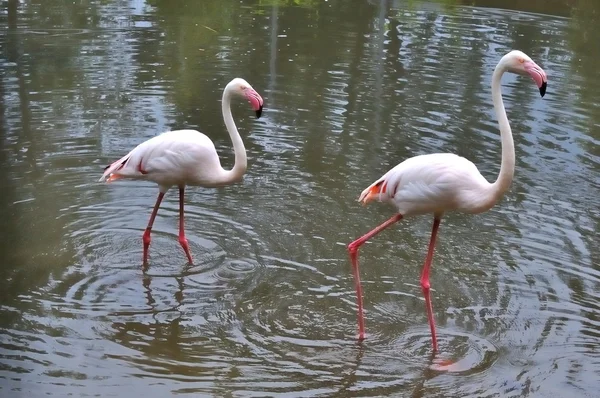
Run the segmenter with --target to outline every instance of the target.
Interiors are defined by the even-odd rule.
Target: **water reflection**
[[[597,353],[600,268],[591,260],[598,256],[598,111],[597,5],[582,1],[566,11],[558,2],[514,4],[536,14],[500,10],[493,1],[478,1],[466,8],[460,2],[348,1],[253,2],[187,1],[176,7],[164,0],[77,3],[10,0],[0,18],[7,34],[0,36],[0,166],[0,215],[4,220],[0,248],[0,395],[32,393],[121,395],[126,390],[166,397],[174,392],[219,395],[322,395],[501,396],[593,395],[599,366]],[[461,365],[455,372],[439,372],[429,358],[429,337],[418,280],[431,223],[428,218],[410,220],[368,245],[363,261],[369,340],[356,345],[354,288],[344,244],[390,214],[384,207],[360,208],[354,199],[366,185],[405,157],[447,150],[471,158],[489,180],[498,174],[500,154],[498,131],[491,104],[489,82],[496,60],[512,46],[529,53],[549,74],[552,86],[542,102],[523,82],[506,78],[503,89],[519,157],[512,191],[494,211],[475,217],[452,215],[443,224],[432,279],[434,307],[443,351]],[[262,92],[269,107],[258,122],[240,112],[235,117],[249,153],[249,169],[243,184],[219,189],[190,190],[187,202],[190,244],[199,263],[187,268],[174,241],[177,233],[177,196],[169,195],[156,219],[152,267],[145,276],[140,269],[140,235],[155,197],[155,186],[134,181],[106,189],[95,182],[108,160],[164,130],[187,127],[200,129],[213,139],[226,167],[234,163],[218,100],[224,84],[234,76],[243,76]]]

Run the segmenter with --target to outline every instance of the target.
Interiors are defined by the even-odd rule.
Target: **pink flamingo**
[[[503,56],[495,68],[492,78],[492,98],[500,129],[502,152],[502,159],[499,175],[495,183],[489,183],[480,173],[475,165],[470,161],[454,154],[431,154],[412,157],[397,165],[363,191],[358,200],[365,205],[374,200],[390,203],[396,207],[398,213],[363,236],[350,243],[348,249],[353,268],[358,307],[359,341],[365,338],[362,291],[358,263],[358,249],[366,241],[391,225],[408,216],[433,213],[434,219],[430,241],[421,276],[420,282],[425,299],[434,352],[438,351],[436,332],[430,297],[430,285],[429,276],[438,229],[443,213],[449,211],[460,211],[473,214],[484,212],[492,208],[509,188],[513,179],[515,164],[515,154],[512,134],[503,103],[501,92],[501,77],[506,72],[531,76],[538,87],[542,98],[546,92],[547,82],[546,73],[528,56],[522,52],[514,50]]]
[[[246,151],[233,119],[230,105],[232,97],[237,96],[247,99],[259,119],[263,108],[263,98],[242,78],[235,78],[225,87],[222,98],[222,112],[225,124],[231,138],[235,155],[235,163],[231,170],[223,170],[213,142],[205,135],[195,130],[181,130],[166,132],[140,144],[125,156],[106,167],[100,180],[109,182],[124,178],[153,181],[159,185],[159,194],[143,237],[143,265],[147,264],[151,230],[161,202],[166,192],[174,185],[179,186],[179,241],[190,264],[192,259],[184,230],[184,191],[186,185],[208,187],[216,187],[232,184],[241,180],[247,168]]]

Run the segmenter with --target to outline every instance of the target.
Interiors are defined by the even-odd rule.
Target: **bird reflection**
[[[184,268],[184,270],[181,275],[174,277],[178,287],[174,293],[174,297],[177,304],[170,308],[165,310],[155,310],[155,315],[162,312],[173,311],[177,311],[181,314],[179,308],[183,303],[184,278],[190,267],[188,263]],[[144,270],[142,281],[143,290],[145,291],[146,299],[146,303],[149,307],[154,309],[156,301],[153,297],[151,285],[153,277],[145,272],[147,270]]]
[[[451,370],[454,362],[441,359],[437,353],[431,353],[428,358],[423,364],[423,368],[420,373],[416,373],[411,379],[410,385],[414,385],[410,397],[417,398],[427,396],[427,390],[426,386],[428,382],[437,376]],[[357,374],[362,362],[366,349],[366,345],[365,341],[357,341],[354,349],[356,350],[355,357],[348,373],[340,380],[341,386],[336,392],[335,396],[346,396],[351,391],[356,391],[358,388],[359,380]],[[387,395],[383,393],[387,388],[383,386],[383,390],[378,388],[376,389],[377,395]],[[399,378],[404,375],[398,375]]]
[[[411,394],[411,398],[419,398],[425,396],[426,392],[425,384],[430,380],[441,373],[438,371],[434,370],[434,364],[439,363],[439,359],[436,359],[436,353],[434,352],[429,355],[427,364],[422,371],[419,377],[415,378],[415,385]]]
[[[345,393],[357,384],[357,378],[356,374],[361,364],[365,351],[365,346],[363,341],[358,341],[356,344],[356,355],[349,373],[341,380],[341,386],[336,395],[347,395],[343,393]]]
[[[185,275],[185,270],[181,275],[174,277],[177,287],[173,295],[175,303],[167,308],[159,308],[164,304],[165,299],[154,299],[152,284],[154,277],[146,273],[141,277],[142,290],[144,295],[145,309],[135,311],[121,312],[114,314],[119,321],[113,322],[112,327],[115,332],[113,340],[125,346],[141,350],[147,355],[152,356],[167,350],[171,356],[179,357],[179,344],[184,333],[181,323],[183,316],[182,308],[185,285],[184,281]],[[145,346],[134,344],[137,340],[136,335],[144,335],[152,340]],[[153,321],[148,322],[148,317],[143,314],[150,315]]]

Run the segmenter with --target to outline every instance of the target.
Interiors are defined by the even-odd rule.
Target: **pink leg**
[[[441,219],[435,216],[429,246],[422,273],[420,282],[425,299],[428,318],[431,332],[433,351],[438,352],[437,340],[435,326],[430,295],[430,285],[429,274],[433,256],[437,233]]]
[[[358,263],[358,248],[369,239],[391,225],[399,221],[403,218],[402,214],[397,214],[363,236],[350,243],[348,248],[353,268],[358,308],[359,340],[365,340],[365,332],[363,308],[363,299]]]
[[[160,192],[158,196],[147,227],[143,235],[143,265],[147,264],[148,255],[148,251],[151,240],[151,235],[150,237],[152,227],[157,213],[160,205],[165,193]]]
[[[179,187],[179,196],[180,202],[179,200],[180,207],[179,205],[180,214],[179,237],[179,241],[187,257],[190,264],[193,263],[189,248],[188,242],[185,236],[184,227],[184,191],[185,187]]]

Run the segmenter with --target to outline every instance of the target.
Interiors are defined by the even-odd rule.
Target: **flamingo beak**
[[[367,188],[363,191],[359,197],[358,201],[365,207],[369,202],[377,200],[381,200],[381,194],[386,192],[387,184],[382,180]]]
[[[253,110],[255,111],[257,120],[261,116],[263,108],[263,104],[264,102],[262,98],[254,89],[250,88],[249,88],[245,90],[246,99],[247,98]]]
[[[527,61],[524,66],[525,71],[530,75],[538,87],[542,97],[545,95],[547,87],[547,76],[544,70],[540,67],[533,61]]]
[[[363,207],[369,205],[367,204],[377,199],[378,194],[374,194],[371,192],[370,192],[365,195],[360,197],[359,200]]]

